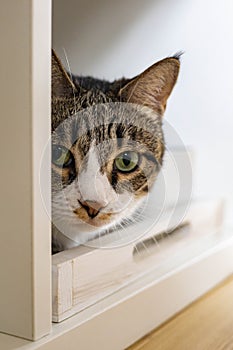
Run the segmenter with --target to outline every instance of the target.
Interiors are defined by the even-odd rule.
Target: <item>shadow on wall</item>
[[[90,0],[71,0],[67,1],[61,0],[57,0],[53,2],[53,46],[64,63],[65,63],[65,56],[63,48],[65,48],[73,72],[80,73],[79,66],[83,67],[83,61],[86,67],[91,67],[96,60],[99,61],[106,56],[106,50],[112,50],[117,42],[122,40],[124,33],[132,27],[133,23],[137,21],[144,12],[149,10],[155,4],[155,0],[147,0],[143,2],[140,0],[120,0],[116,1],[100,0],[96,1]],[[82,74],[90,74],[91,70],[88,68],[90,72],[85,72],[81,71]],[[156,0],[159,3],[163,0]]]

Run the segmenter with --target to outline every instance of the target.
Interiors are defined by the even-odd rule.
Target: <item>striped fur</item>
[[[131,79],[122,79],[111,83],[87,77],[81,77],[69,76],[53,51],[52,61],[52,143],[55,147],[60,146],[69,151],[70,159],[70,165],[61,167],[52,164],[52,187],[53,253],[80,244],[132,220],[134,214],[142,204],[154,182],[162,164],[164,149],[164,141],[162,129],[162,118],[166,105],[167,100],[177,79],[179,68],[179,57],[171,57],[157,63],[135,78]],[[135,151],[139,158],[138,164],[132,172],[122,172],[117,169],[115,160],[121,153]]]

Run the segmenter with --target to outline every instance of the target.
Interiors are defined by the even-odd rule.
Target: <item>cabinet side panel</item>
[[[33,184],[32,190],[33,202],[33,294],[34,318],[33,339],[37,339],[43,336],[49,332],[51,325],[51,234],[50,210],[51,194],[51,176],[50,172],[51,166],[50,138],[51,130],[50,110],[51,102],[51,44],[51,1],[47,0],[32,0],[32,34],[31,38],[32,56],[32,142],[33,146],[32,162]],[[44,190],[43,194],[46,198],[43,204],[41,193],[42,181]]]
[[[43,294],[48,296],[49,275],[46,269],[50,269],[49,262],[48,238],[44,245],[46,252],[39,261],[38,256],[42,246],[37,244],[39,239],[43,240],[45,232],[41,231],[41,238],[37,223],[41,214],[39,194],[33,195],[35,186],[35,163],[40,161],[40,153],[39,143],[34,138],[33,131],[35,127],[33,120],[36,116],[32,98],[37,99],[41,109],[41,119],[45,118],[45,108],[49,112],[49,108],[44,106],[48,101],[48,95],[45,99],[37,93],[42,86],[35,81],[38,77],[34,74],[33,55],[34,36],[33,25],[40,20],[45,27],[47,18],[39,18],[39,14],[33,17],[33,5],[41,3],[41,7],[45,6],[45,1],[31,0],[16,1],[12,0],[1,0],[0,23],[1,59],[0,72],[1,80],[0,89],[1,111],[0,115],[1,121],[1,128],[0,147],[1,151],[0,207],[1,217],[0,240],[1,251],[0,258],[0,331],[29,339],[34,339],[48,332],[48,301],[45,302],[46,311],[39,311]],[[37,50],[44,47],[44,41],[51,37],[49,32],[45,38],[43,30],[37,44]],[[47,133],[47,127],[43,130],[42,123],[37,130],[38,137],[44,138],[43,132]],[[43,330],[40,324],[44,315],[45,326]],[[48,86],[49,80],[48,76],[44,86]],[[48,225],[41,225],[49,231]],[[42,280],[42,269],[44,269],[44,277]],[[46,53],[42,48],[41,55]],[[37,85],[37,92],[34,85]]]
[[[30,131],[31,127],[30,74],[30,14],[31,8],[29,0],[17,2],[13,0],[3,0],[1,4],[0,18],[1,56],[0,74],[1,78],[0,90],[1,108],[1,126],[0,149],[5,151],[1,153],[1,165],[5,164],[1,169],[0,191],[1,233],[0,276],[1,283],[0,312],[0,331],[31,338],[32,332],[32,251],[31,247],[32,243],[31,183],[31,138]]]

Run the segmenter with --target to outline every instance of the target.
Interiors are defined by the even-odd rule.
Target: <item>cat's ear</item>
[[[77,89],[76,87],[65,70],[60,60],[57,56],[54,50],[52,50],[52,98],[56,97],[58,98],[62,98],[70,96],[73,96],[76,91],[77,93]]]
[[[147,106],[154,110],[156,112],[162,115],[166,107],[167,100],[172,91],[177,79],[179,71],[180,65],[179,59],[179,55],[175,55],[177,56],[167,58],[160,61],[156,63],[130,81],[130,82],[120,89],[119,94],[121,101],[134,103]]]

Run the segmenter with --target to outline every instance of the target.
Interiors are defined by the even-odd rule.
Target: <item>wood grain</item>
[[[166,323],[142,339],[132,346],[127,350],[172,350],[229,350],[233,349],[233,276],[219,286],[204,296]]]

